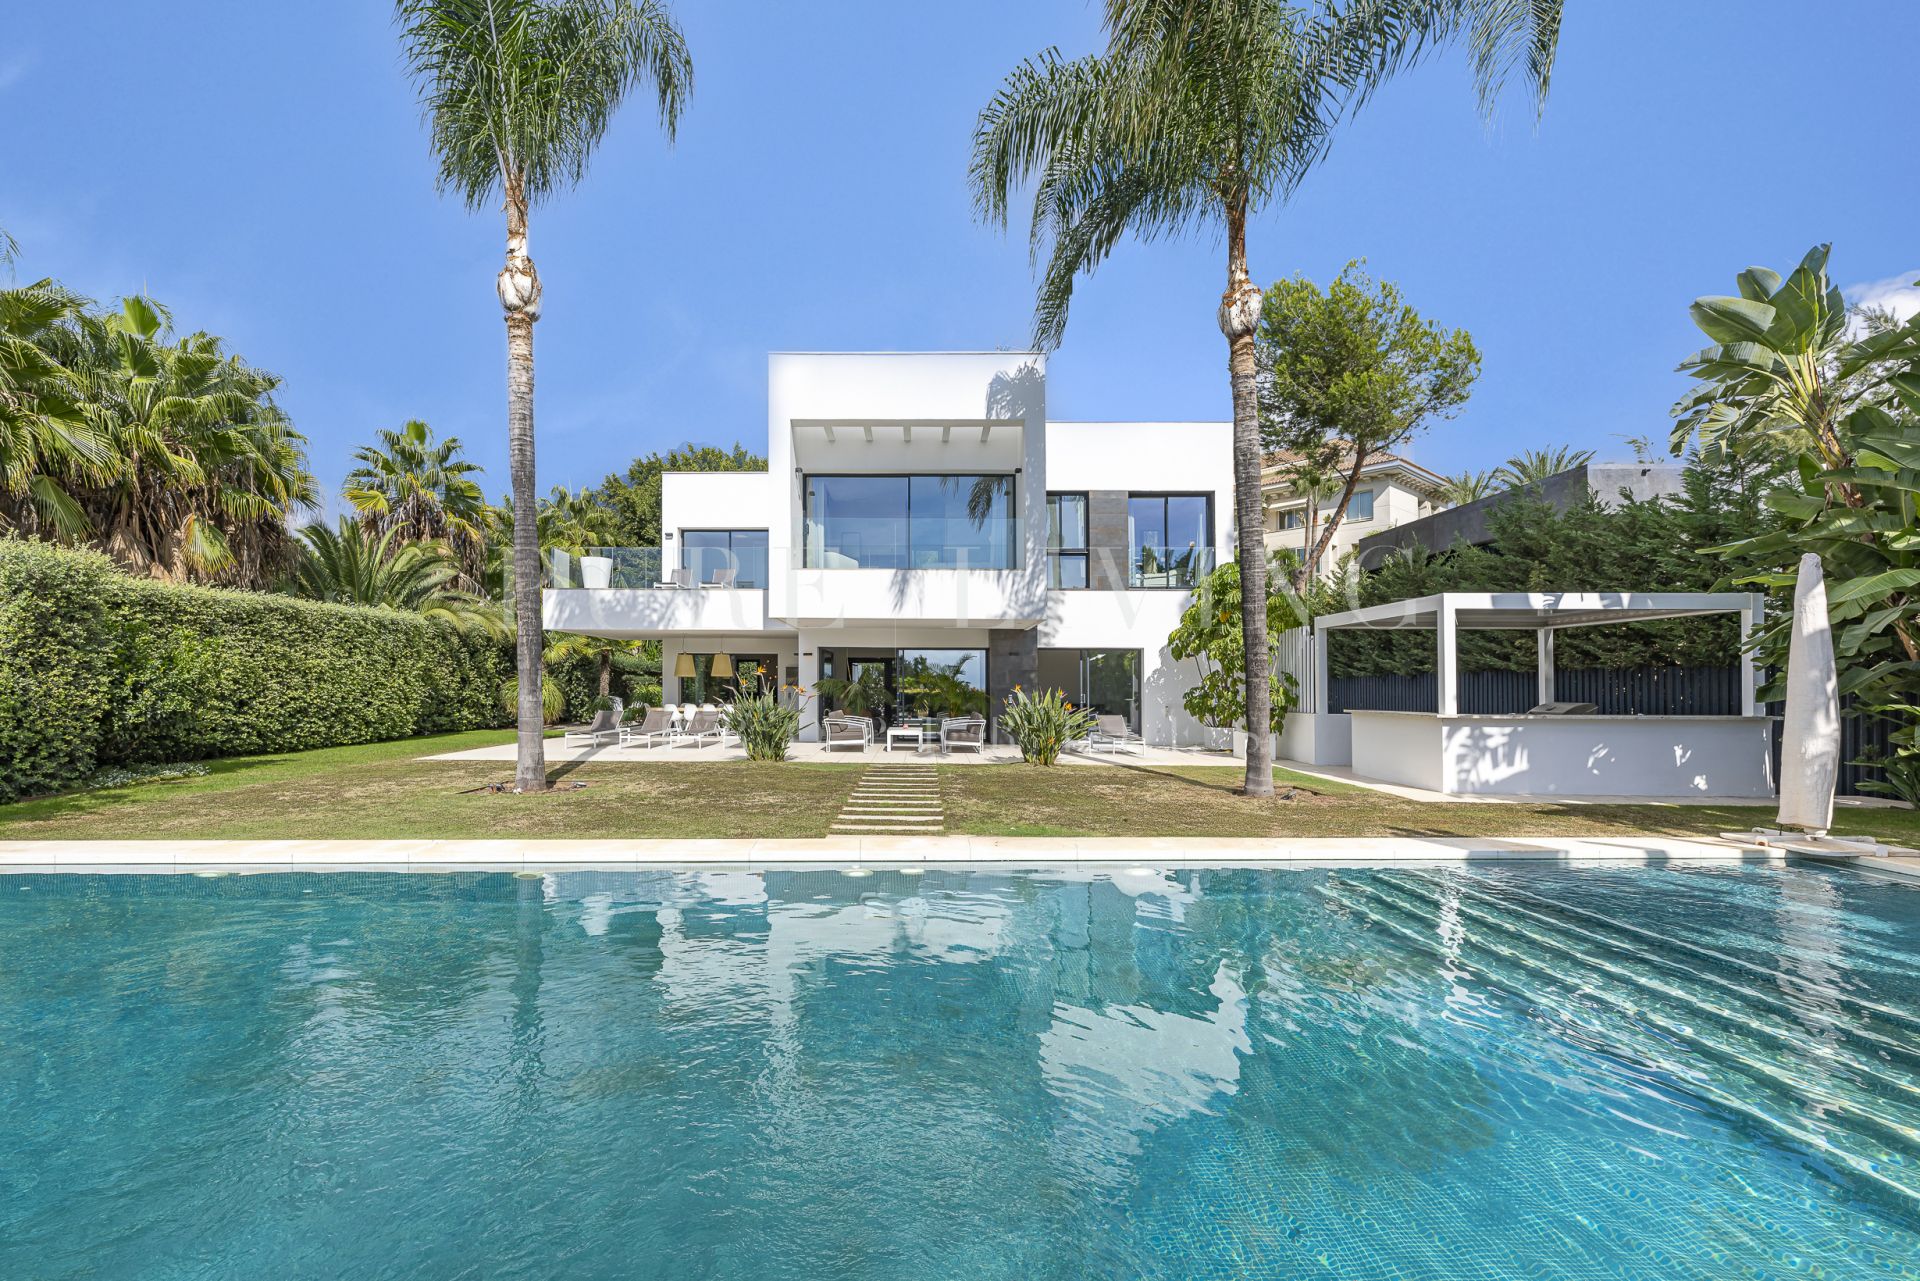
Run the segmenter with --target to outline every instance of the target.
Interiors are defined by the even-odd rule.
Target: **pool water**
[[[1825,868],[1559,868],[1023,873],[641,873],[0,877],[0,1278],[31,1278],[1244,1278],[1920,1277],[1920,891]]]

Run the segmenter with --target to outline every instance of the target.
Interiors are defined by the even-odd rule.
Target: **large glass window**
[[[1137,650],[1040,649],[1038,657],[1038,673],[1041,686],[1060,690],[1068,699],[1101,715],[1120,715],[1136,733],[1140,732],[1140,680],[1141,652]]]
[[[1132,494],[1128,504],[1130,586],[1138,588],[1191,588],[1212,569],[1212,499],[1210,495],[1156,495]]]
[[[675,664],[680,702],[697,704],[730,702],[739,695],[744,680],[757,679],[765,683],[776,681],[776,659],[773,655],[682,653]]]
[[[695,583],[715,582],[716,572],[732,570],[734,586],[763,588],[768,585],[768,534],[766,530],[683,530],[680,535],[682,566],[690,571]]]
[[[1052,588],[1081,589],[1088,587],[1088,495],[1084,493],[1049,493],[1047,497],[1049,584]]]
[[[1355,490],[1349,502],[1344,519],[1351,522],[1371,521],[1374,517],[1375,494],[1372,489]]]
[[[1015,551],[1014,480],[1011,475],[925,474],[905,476],[809,476],[806,483],[804,564],[810,568],[1012,568]]]
[[[986,650],[977,649],[910,649],[901,651],[898,681],[898,706],[904,716],[935,718],[968,715],[987,715]]]

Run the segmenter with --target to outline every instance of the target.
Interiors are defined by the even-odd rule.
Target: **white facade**
[[[1050,423],[1046,418],[1045,358],[1035,353],[775,354],[769,360],[767,473],[670,473],[662,479],[662,548],[622,560],[610,587],[561,586],[544,592],[546,626],[593,634],[661,638],[666,698],[675,702],[683,653],[704,673],[712,655],[771,661],[779,681],[812,692],[824,674],[846,679],[853,664],[908,663],[913,655],[960,656],[994,712],[1012,683],[1072,685],[1061,673],[1089,673],[1069,694],[1125,716],[1150,744],[1212,741],[1179,705],[1198,670],[1168,657],[1165,643],[1192,595],[1186,587],[1233,553],[1231,427],[1226,423]],[[1064,557],[1049,554],[1049,493],[1067,512]],[[696,585],[721,563],[734,570],[734,585]],[[812,711],[803,719],[803,738],[817,735]]]

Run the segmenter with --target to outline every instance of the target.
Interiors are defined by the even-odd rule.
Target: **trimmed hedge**
[[[505,724],[498,691],[513,667],[508,644],[396,610],[324,604],[275,595],[163,583],[127,576],[101,554],[0,537],[0,802],[62,790],[101,766],[290,751]]]

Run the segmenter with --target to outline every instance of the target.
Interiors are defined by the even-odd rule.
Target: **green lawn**
[[[511,766],[503,762],[429,762],[416,757],[511,741],[503,730],[213,762],[208,775],[0,806],[0,838],[655,838],[824,836],[863,765],[734,762],[555,765],[552,772],[561,789],[538,797],[488,793],[487,784],[511,781]],[[1165,768],[1122,764],[1114,768],[956,765],[942,770],[949,832],[997,835],[1225,836],[1549,836],[1647,833],[1688,835],[1751,827],[1772,817],[1766,808],[1614,805],[1420,803],[1280,771],[1277,798],[1254,802],[1235,793],[1240,771],[1230,767]],[[1841,810],[1836,831],[1877,833],[1920,842],[1920,817],[1911,810]]]

